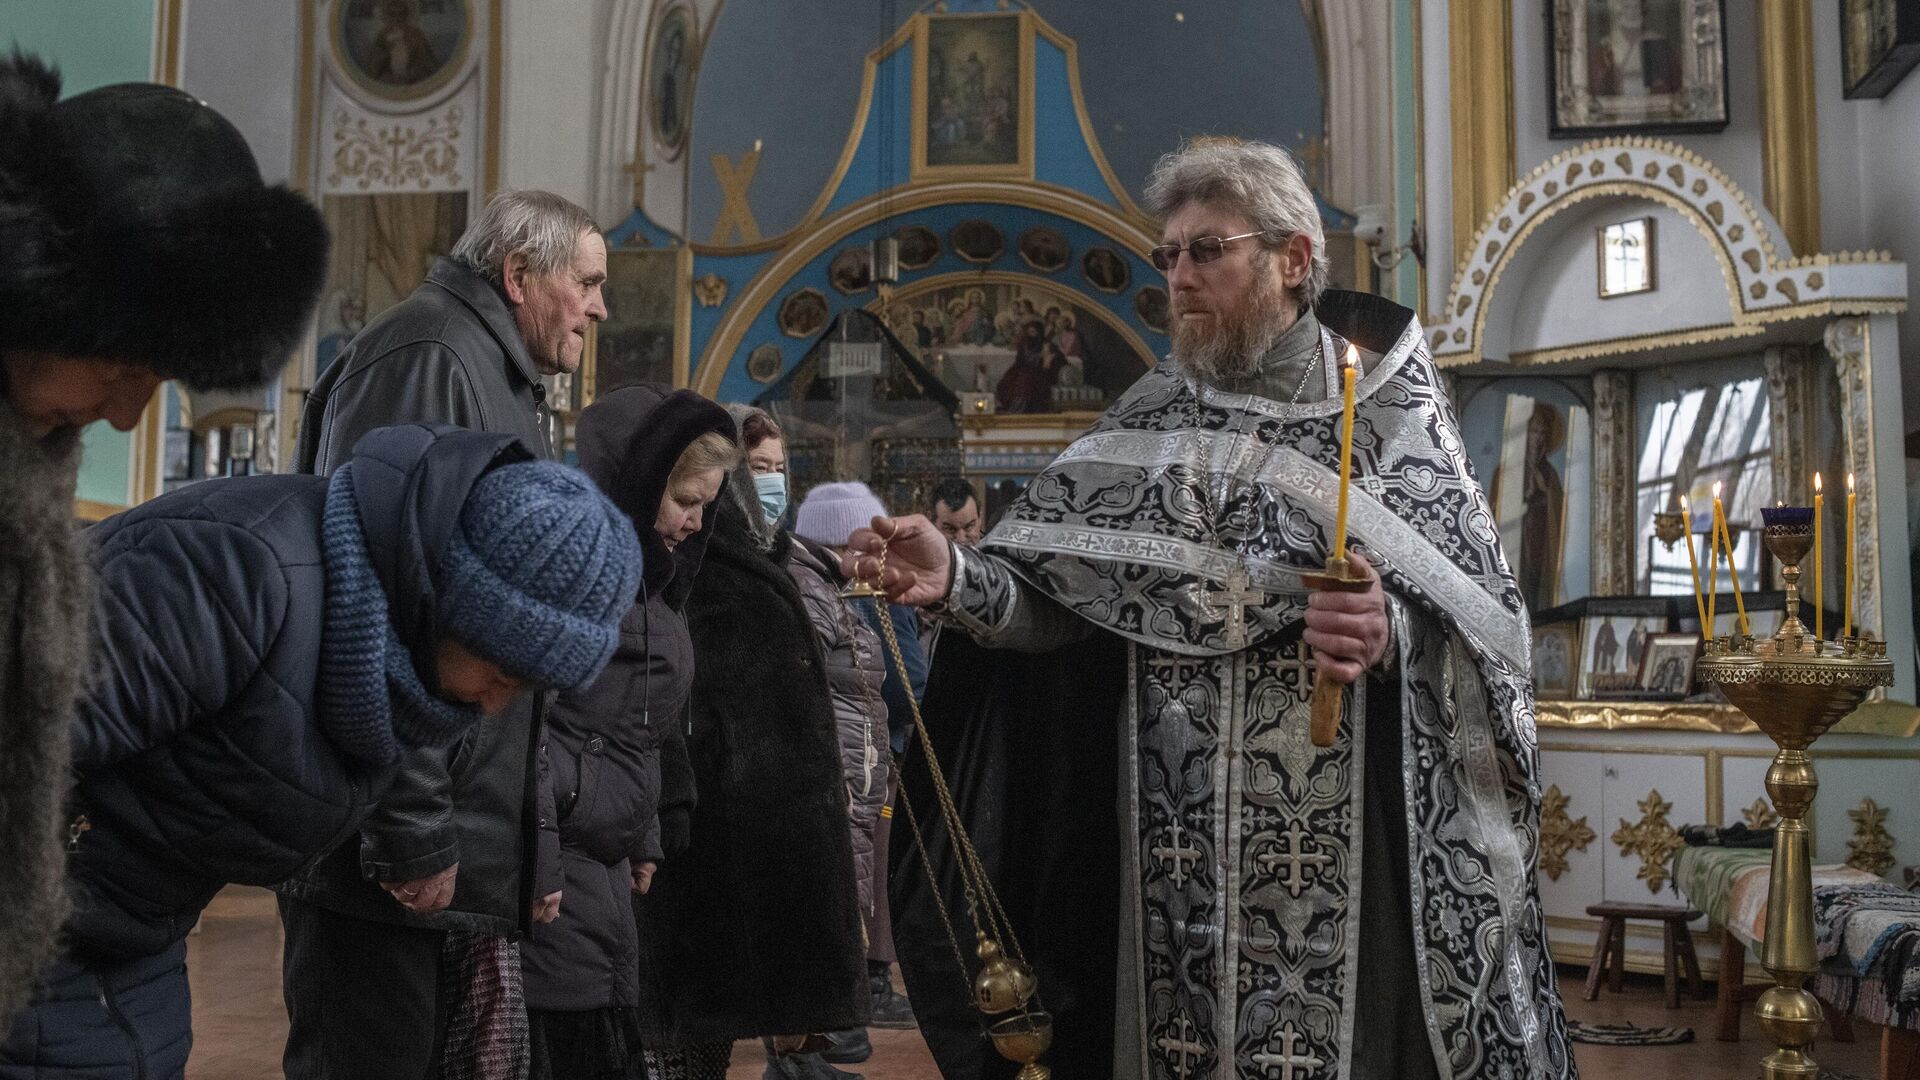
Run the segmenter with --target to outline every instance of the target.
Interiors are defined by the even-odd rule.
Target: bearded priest
[[[992,649],[1040,652],[1107,638],[1126,652],[1110,681],[1120,716],[1117,800],[1083,799],[1097,816],[1119,805],[1118,920],[1098,918],[1103,882],[1031,883],[1059,873],[1030,860],[1007,907],[1017,936],[1025,919],[1043,994],[1058,1012],[1105,990],[1046,944],[1070,935],[1071,907],[1117,932],[1112,1075],[1161,1079],[1574,1077],[1535,880],[1539,802],[1528,618],[1484,495],[1470,473],[1454,413],[1413,313],[1374,297],[1325,290],[1327,262],[1317,204],[1293,158],[1278,146],[1210,138],[1161,159],[1148,183],[1149,210],[1165,224],[1152,260],[1166,275],[1176,319],[1172,356],[1142,378],[1031,484],[977,549],[955,548],[924,517],[882,518],[855,535],[845,567]],[[1348,559],[1371,582],[1365,592],[1314,591],[1304,580],[1333,555],[1344,362],[1358,363]],[[1029,792],[1071,785],[1009,783],[1011,806],[1027,801],[1029,821],[989,846],[1064,850],[1048,838],[1066,825],[1073,799]],[[1315,671],[1349,686],[1335,744],[1318,749],[1308,735]],[[1085,700],[1047,691],[1045,724]],[[1095,666],[1055,663],[1053,679],[1094,678]],[[992,680],[969,679],[972,697],[991,694]]]

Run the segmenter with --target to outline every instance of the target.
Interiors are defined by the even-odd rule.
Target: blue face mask
[[[769,524],[779,524],[786,510],[788,495],[785,474],[776,472],[755,475],[755,484],[759,500]]]

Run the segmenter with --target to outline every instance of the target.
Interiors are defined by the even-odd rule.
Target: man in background
[[[929,516],[940,532],[955,544],[970,547],[979,541],[983,533],[983,523],[978,502],[971,484],[961,476],[953,476],[943,480],[934,488]]]

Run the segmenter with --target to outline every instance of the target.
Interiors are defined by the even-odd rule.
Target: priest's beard
[[[1291,326],[1289,299],[1284,285],[1265,272],[1264,263],[1256,263],[1254,279],[1236,315],[1224,316],[1215,311],[1213,318],[1194,325],[1179,317],[1182,311],[1176,298],[1172,340],[1174,357],[1187,372],[1213,385],[1253,374],[1258,364]]]

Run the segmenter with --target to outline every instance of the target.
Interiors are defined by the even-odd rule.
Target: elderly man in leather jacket
[[[561,896],[532,897],[534,848],[542,834],[532,798],[544,735],[540,703],[529,695],[446,751],[409,754],[394,788],[359,834],[282,887],[281,913],[286,929],[283,987],[291,1025],[283,1064],[290,1080],[438,1075],[442,1058],[472,1054],[471,1039],[448,1050],[448,1019],[489,1032],[518,1032],[507,1052],[524,1061],[525,1027],[514,938],[556,916]],[[518,435],[551,459],[542,376],[576,371],[590,324],[607,316],[600,290],[607,274],[605,241],[587,212],[550,192],[510,191],[497,195],[413,294],[366,325],[328,369],[308,397],[297,461],[302,472],[330,473],[365,431],[403,421],[439,421],[482,431]],[[363,1032],[390,1026],[400,1016],[422,1035],[408,1046],[370,1045]],[[497,995],[465,996],[462,986],[499,987]]]

